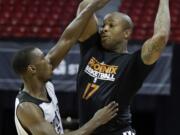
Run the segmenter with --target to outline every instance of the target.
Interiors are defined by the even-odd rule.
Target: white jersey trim
[[[55,129],[55,130],[57,133],[58,134],[64,134],[63,127],[62,128],[62,123],[59,111],[58,102],[57,97],[56,97],[53,84],[51,82],[47,82],[46,84],[46,88],[49,96],[51,98],[51,102],[47,103],[48,102],[42,102],[39,106],[43,112],[44,114],[45,120],[46,120],[51,124],[52,124]],[[15,123],[18,135],[28,135],[28,134],[23,127],[17,117],[17,113],[16,112],[17,108],[20,103],[19,99],[17,97],[15,100]]]

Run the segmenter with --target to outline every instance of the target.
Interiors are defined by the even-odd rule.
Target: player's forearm
[[[74,44],[76,43],[88,22],[88,21],[95,11],[99,8],[97,4],[94,3],[96,2],[93,2],[89,4],[68,26],[63,33],[61,37],[57,43],[49,52],[47,56],[48,56],[53,67],[53,70],[65,56]],[[99,1],[100,5],[101,7],[101,3]],[[106,3],[101,2],[104,4]]]
[[[77,15],[79,15],[82,10],[93,0],[83,0],[79,5],[77,12]]]
[[[97,7],[95,5],[91,4],[90,4],[86,6],[75,19],[67,28],[64,32],[62,36],[62,38],[64,38],[71,41],[72,43],[76,43],[78,38],[79,38],[81,34],[84,30],[89,20],[93,14],[97,9]]]
[[[167,43],[169,37],[170,27],[170,21],[169,4],[169,0],[160,0],[159,6],[155,21],[154,28],[154,32],[153,37],[145,42],[142,48],[141,57],[144,63],[149,65],[152,64],[158,60]]]
[[[90,0],[90,1],[88,0],[88,5],[86,6],[85,7],[80,13],[66,29],[62,35],[61,40],[65,39],[66,40],[72,43],[76,43],[82,32],[83,32],[87,25],[89,20],[96,11],[101,8],[111,0]]]
[[[167,42],[169,36],[170,28],[170,20],[169,5],[169,0],[160,0],[160,2],[158,10],[155,21],[154,28],[154,34],[165,36],[166,42]]]
[[[98,20],[95,14],[96,13],[94,13],[89,20],[87,25],[86,26],[86,27],[81,34],[79,39],[78,40],[82,42],[89,38],[90,36],[97,32],[98,28],[97,24],[98,22]],[[81,12],[92,0],[83,0],[79,5],[77,12],[77,14],[78,16]]]

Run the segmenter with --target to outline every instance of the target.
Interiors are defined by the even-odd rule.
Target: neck
[[[116,48],[114,50],[115,52],[120,53],[128,53],[127,46],[127,41],[123,42],[122,42],[116,45]]]
[[[24,90],[29,94],[34,97],[45,100],[47,99],[47,93],[45,87],[45,83],[36,78],[26,77],[27,78],[23,77],[24,86]]]

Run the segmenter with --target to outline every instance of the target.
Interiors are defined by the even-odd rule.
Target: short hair
[[[116,12],[108,13],[116,17],[117,19],[117,17],[121,19],[122,21],[123,19],[123,27],[126,29],[130,28],[133,29],[134,25],[130,17],[126,14],[120,12],[114,11]]]
[[[17,52],[14,56],[12,62],[12,66],[14,70],[17,74],[21,74],[25,72],[26,70],[26,69],[31,62],[32,58],[32,51],[35,51],[33,50],[37,48],[35,47],[27,47]]]

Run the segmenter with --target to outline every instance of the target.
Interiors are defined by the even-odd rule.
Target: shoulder
[[[149,65],[145,64],[143,60],[142,59],[141,55],[142,49],[139,49],[133,53],[132,53],[131,57],[132,55],[131,60],[134,61],[132,62],[136,64],[135,65],[139,67],[140,69],[140,67],[143,68],[147,69],[148,68],[153,68],[154,67],[156,63]]]
[[[90,43],[94,41],[99,41],[100,40],[100,36],[99,32],[95,32],[97,33],[92,34],[90,37],[83,41],[79,41],[80,44],[89,43],[90,41]]]
[[[50,95],[51,97],[52,94],[55,95],[55,89],[54,84],[50,81],[49,80],[46,84],[46,87],[47,91]]]
[[[19,104],[16,111],[17,111],[16,113],[17,117],[23,126],[27,128],[28,127],[32,126],[40,121],[42,121],[44,118],[42,110],[36,105],[32,103],[28,102],[24,102],[20,104]]]
[[[137,49],[139,50],[135,50],[134,52],[129,53],[129,55],[132,61],[133,60],[137,61],[138,59],[138,61],[141,60],[141,49]]]
[[[54,89],[54,83],[53,85],[52,81],[48,81],[47,83],[46,81],[46,87],[53,89]]]
[[[43,102],[43,101],[32,96],[28,93],[24,91],[20,91],[16,97],[16,108],[19,104],[26,103],[30,103],[38,105],[37,106]]]
[[[30,102],[25,102],[21,103],[18,105],[17,112],[22,115],[23,113],[23,115],[27,115],[32,116],[30,115],[37,116],[33,114],[39,114],[37,115],[41,114],[40,115],[42,114],[43,117],[43,113],[40,108],[41,107],[37,107],[39,106],[35,104]]]
[[[36,131],[41,130],[41,127],[39,125],[45,121],[42,110],[35,104],[28,102],[24,102],[20,104],[19,103],[19,107],[18,105],[16,112],[16,115],[23,128],[28,132],[33,134],[35,133],[41,135]]]
[[[17,108],[17,113],[16,113],[19,120],[21,121],[22,125],[24,125],[26,128],[29,124],[30,125],[41,119],[43,119],[43,113],[41,109],[36,105],[32,103],[28,102],[24,102],[20,104],[19,104]]]

